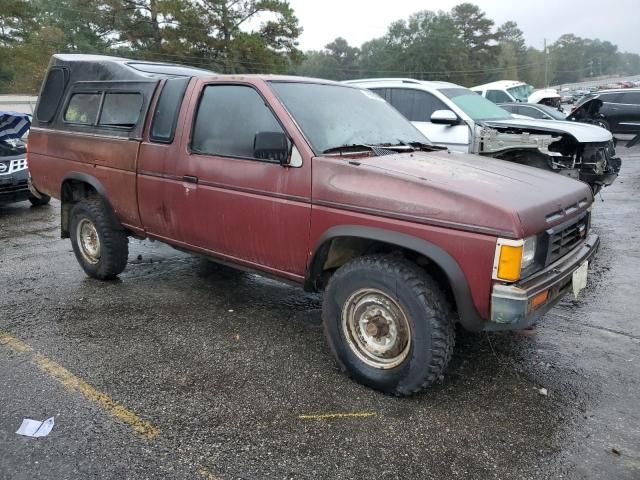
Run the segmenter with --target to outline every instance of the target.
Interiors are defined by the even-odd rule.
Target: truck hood
[[[545,131],[558,134],[568,134],[572,136],[580,143],[603,142],[607,142],[612,140],[612,134],[606,129],[593,125],[572,122],[568,121],[558,120],[528,119],[512,118],[510,119],[486,121],[481,122],[482,125],[486,125],[490,127],[513,127],[526,130],[529,129],[534,130]]]
[[[439,151],[435,152],[419,152],[353,159],[337,157],[315,157],[313,165],[313,204],[360,212],[366,214],[511,238],[522,238],[539,233],[582,213],[592,202],[593,198],[588,185],[554,173],[513,163],[480,156]]]

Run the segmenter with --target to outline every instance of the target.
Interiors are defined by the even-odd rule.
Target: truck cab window
[[[264,99],[251,87],[235,85],[212,85],[205,87],[200,103],[194,124],[191,148],[194,152],[213,155],[254,159],[254,140],[257,132],[276,132],[283,133],[283,129],[265,103]]]
[[[72,95],[65,112],[64,117],[65,121],[74,123],[90,125],[95,124],[96,119],[100,104],[101,98],[101,94],[97,93],[77,93]]]
[[[513,101],[507,94],[499,90],[488,90],[486,94],[486,98],[491,101],[495,103],[500,103],[509,102]]]

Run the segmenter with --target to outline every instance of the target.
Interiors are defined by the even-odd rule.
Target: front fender
[[[354,225],[333,226],[324,232],[317,242],[307,269],[305,280],[305,288],[312,289],[315,276],[321,272],[324,259],[323,255],[332,239],[343,237],[352,237],[378,241],[413,251],[426,257],[438,266],[445,274],[451,287],[456,303],[460,322],[466,329],[474,331],[482,330],[486,322],[480,316],[474,304],[468,282],[461,268],[455,259],[439,246],[425,240],[399,232],[370,227]]]

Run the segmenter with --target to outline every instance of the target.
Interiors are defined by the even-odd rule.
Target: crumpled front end
[[[578,142],[574,136],[558,130],[547,130],[527,128],[519,125],[493,125],[477,125],[474,137],[473,152],[552,171],[568,177],[583,181],[591,186],[593,193],[597,193],[602,187],[610,185],[617,177],[621,167],[621,159],[616,156],[613,140],[594,142]]]
[[[581,152],[578,155],[578,163],[580,166],[580,180],[590,184],[595,193],[604,187],[612,184],[617,177],[621,168],[622,161],[616,155],[613,141],[603,143],[589,143],[584,145]]]

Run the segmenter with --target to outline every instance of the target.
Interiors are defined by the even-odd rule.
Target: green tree
[[[518,79],[518,61],[515,48],[511,42],[500,43],[500,47],[498,57],[499,76],[504,79]]]
[[[514,21],[508,21],[501,25],[496,32],[496,38],[498,42],[498,67],[505,68],[508,63],[510,69],[515,58],[515,70],[504,71],[500,72],[501,76],[506,79],[513,78],[519,78],[521,70],[525,70],[527,63],[527,49],[523,33]]]
[[[409,76],[421,79],[438,79],[456,81],[463,83],[467,81],[466,71],[467,53],[464,44],[458,35],[452,17],[444,12],[421,11],[411,16],[407,21],[401,20],[391,24],[386,35],[382,38],[365,43],[362,47],[360,58],[360,64],[363,74],[377,76]]]
[[[468,67],[474,71],[475,82],[479,82],[492,76],[491,72],[494,71],[497,63],[497,48],[494,43],[496,40],[496,35],[493,31],[494,22],[476,5],[469,3],[463,3],[454,7],[451,13],[456,30],[457,29],[459,37],[467,49],[468,59]]]
[[[550,57],[553,67],[554,75],[550,76],[552,84],[558,84],[576,82],[583,78],[588,70],[587,59],[585,54],[586,50],[586,44],[585,40],[572,34],[564,34],[555,42],[550,46]]]

